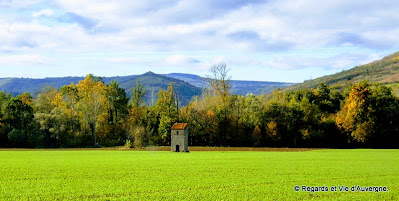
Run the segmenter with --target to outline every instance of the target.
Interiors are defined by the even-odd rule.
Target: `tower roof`
[[[187,127],[188,123],[175,123],[172,127],[171,129],[174,130],[183,130]]]

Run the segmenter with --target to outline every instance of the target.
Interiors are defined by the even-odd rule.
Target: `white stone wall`
[[[182,152],[188,152],[188,129],[184,130],[172,130],[171,135],[171,151],[176,151],[176,145],[179,145],[179,151]]]

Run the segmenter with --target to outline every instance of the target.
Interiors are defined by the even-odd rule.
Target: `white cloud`
[[[92,48],[94,49],[99,47],[93,46],[97,41],[99,45],[102,40],[98,38],[93,41],[87,33],[82,28],[75,24],[64,26],[50,27],[42,24],[37,21],[27,22],[12,22],[14,23],[3,22],[3,24],[0,19],[0,38],[5,39],[0,41],[0,51],[4,51],[21,52],[30,51],[34,52],[43,51],[43,53],[54,52],[63,52],[72,50],[75,52],[84,51]]]
[[[39,55],[2,55],[4,56],[0,56],[0,64],[7,65],[23,65],[46,64],[49,62],[48,59],[45,58]]]
[[[349,53],[334,55],[323,56],[315,55],[295,55],[297,54],[278,56],[272,56],[271,58],[262,60],[258,58],[251,59],[246,57],[232,57],[227,59],[228,63],[232,63],[235,67],[239,68],[239,66],[255,67],[259,68],[268,69],[274,69],[285,70],[288,72],[295,70],[309,68],[316,68],[328,70],[331,69],[341,70],[350,68],[358,65],[362,65],[382,58],[385,55],[379,54],[373,54],[358,52],[356,53]]]
[[[54,14],[53,10],[49,9],[42,9],[42,10],[34,12],[32,15],[33,17],[48,16],[52,16]]]
[[[63,40],[72,41],[84,41],[84,47],[96,49],[116,48],[137,51],[178,50],[182,51],[199,50],[209,50],[266,51],[283,51],[293,49],[327,47],[356,46],[368,48],[386,48],[399,46],[399,39],[391,36],[397,35],[398,31],[395,25],[399,19],[399,15],[396,11],[399,3],[391,2],[384,2],[377,6],[371,0],[366,8],[363,2],[331,1],[324,2],[308,0],[298,2],[284,1],[275,1],[253,4],[237,1],[235,5],[216,3],[212,1],[167,1],[159,0],[155,2],[122,0],[118,1],[94,0],[81,1],[75,0],[57,0],[55,4],[61,10],[81,16],[96,23],[89,31],[74,29],[65,29]],[[42,10],[34,12],[33,16],[54,15],[52,8],[43,8]],[[250,33],[257,37],[235,38],[230,37],[236,33]],[[58,44],[59,37],[49,31],[45,35],[52,39],[57,39],[51,43]],[[51,25],[51,30],[60,29],[66,25],[55,24]],[[79,34],[84,40],[75,39],[76,32],[80,32]],[[64,45],[56,45],[58,49]],[[81,49],[80,45],[74,49]],[[363,15],[366,10],[368,15]]]
[[[136,58],[128,57],[112,57],[104,59],[104,61],[112,63],[141,63],[142,61]]]
[[[399,31],[397,27],[399,2],[395,1],[376,2],[371,0],[359,1],[347,1],[341,0],[331,1],[305,0],[292,2],[288,0],[270,1],[255,1],[167,0],[141,1],[121,0],[117,1],[101,0],[58,0],[54,1],[36,0],[0,1],[0,6],[8,11],[0,16],[0,53],[11,52],[19,55],[46,54],[51,53],[73,58],[78,57],[83,53],[92,52],[132,52],[147,51],[156,53],[154,57],[142,59],[131,54],[103,57],[93,57],[89,59],[113,65],[126,64],[144,64],[159,66],[181,66],[200,71],[207,69],[214,64],[224,60],[229,66],[253,68],[268,68],[289,70],[313,67],[335,69],[349,68],[381,55],[388,50],[399,47]],[[299,52],[312,48],[316,54],[295,55],[291,52]],[[330,47],[331,51],[321,56],[317,54],[317,50]],[[70,18],[62,20],[58,17],[68,14]],[[194,52],[203,52],[202,57],[198,57]],[[166,54],[161,52],[176,52]],[[354,46],[356,51],[350,50]],[[374,53],[379,52],[378,56]]]
[[[177,55],[173,55],[166,58],[165,61],[167,64],[174,65],[191,65],[197,63],[201,62],[200,61],[191,57],[190,57],[183,55],[179,54]]]
[[[0,7],[4,7],[19,8],[25,8],[32,5],[42,2],[44,0],[0,0]]]

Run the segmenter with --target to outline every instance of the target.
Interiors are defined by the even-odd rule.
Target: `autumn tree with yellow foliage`
[[[342,109],[342,110],[337,113],[336,122],[337,126],[344,132],[349,134],[355,141],[368,144],[371,146],[376,147],[385,146],[391,144],[393,139],[398,139],[399,124],[399,120],[398,116],[399,112],[398,99],[392,95],[391,89],[381,85],[372,86],[368,82],[364,81],[352,86],[349,95],[345,100],[345,104]]]
[[[80,99],[77,105],[83,126],[87,130],[89,130],[94,139],[94,146],[96,146],[98,142],[97,139],[97,129],[106,123],[107,118],[108,114],[108,108],[109,106],[107,96],[106,86],[101,79],[90,74],[85,77],[85,79],[79,82],[76,86],[78,90],[78,95]]]

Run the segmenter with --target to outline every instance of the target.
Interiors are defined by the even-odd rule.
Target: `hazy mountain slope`
[[[235,94],[245,95],[249,93],[252,93],[256,95],[264,94],[268,94],[274,90],[275,89],[280,88],[284,88],[293,85],[293,83],[272,82],[252,81],[244,81],[232,80],[232,87],[231,92]]]
[[[150,72],[145,73],[145,74],[120,82],[120,87],[124,88],[130,94],[132,89],[137,86],[136,85],[138,79],[140,83],[146,91],[146,96],[145,96],[147,104],[151,104],[156,102],[157,98],[157,94],[160,89],[166,90],[169,85],[169,83],[173,82],[175,90],[179,98],[181,105],[185,105],[189,103],[193,96],[201,95],[201,89],[195,86],[181,80],[172,78],[162,75],[157,74]]]
[[[49,86],[53,87],[58,88],[64,85],[68,85],[73,82],[73,83],[77,83],[78,81],[83,79],[83,77],[65,77],[63,78],[47,78],[41,79],[19,78],[0,78],[0,91],[5,91],[15,95],[16,94],[20,94],[25,92],[29,92],[34,95],[46,87]]]
[[[178,73],[171,73],[169,74],[164,74],[165,76],[176,79],[182,80],[198,87],[203,88],[207,87],[208,83],[207,84],[206,78],[201,77],[197,75],[190,74]]]
[[[115,80],[120,83],[120,87],[125,89],[129,96],[131,92],[130,90],[136,86],[136,80],[139,79],[140,83],[144,85],[144,89],[146,89],[147,93],[145,98],[147,103],[155,102],[157,98],[158,89],[167,89],[170,82],[174,82],[174,86],[182,105],[187,105],[193,96],[201,94],[201,89],[184,81],[149,72],[142,75],[121,76],[113,77],[103,77],[104,83],[108,84],[111,80]],[[0,91],[5,91],[15,95],[28,92],[35,96],[46,87],[49,86],[57,88],[74,83],[76,84],[85,77],[63,77],[61,78],[48,78],[40,79],[18,78],[0,78]]]
[[[319,83],[324,83],[335,86],[339,89],[344,88],[352,84],[360,81],[365,80],[372,82],[385,83],[392,83],[399,82],[399,52],[390,55],[383,58],[383,59],[372,62],[371,63],[359,66],[330,75],[328,75],[318,78],[312,80],[308,80],[302,83],[287,88],[284,90],[297,90],[307,88],[316,88]]]
[[[15,95],[16,94],[20,94],[25,92],[29,92],[34,96],[42,90],[48,86],[56,88],[59,88],[65,85],[69,85],[73,83],[77,84],[79,81],[84,79],[84,77],[57,77],[55,78],[32,79],[30,78],[0,78],[0,91],[5,91]],[[134,78],[136,75],[131,76],[115,77],[104,77],[103,79],[105,83],[109,83],[112,80],[116,80],[120,82]]]
[[[282,88],[293,85],[293,83],[274,82],[254,81],[248,81],[232,80],[231,83],[232,87],[231,89],[231,93],[241,95],[245,95],[249,93],[252,93],[257,95],[262,94],[267,94],[277,88]],[[197,75],[177,73],[172,73],[170,74],[166,74],[165,76],[171,77],[177,79],[183,80],[198,87],[203,88],[207,87],[207,79],[199,76]]]

